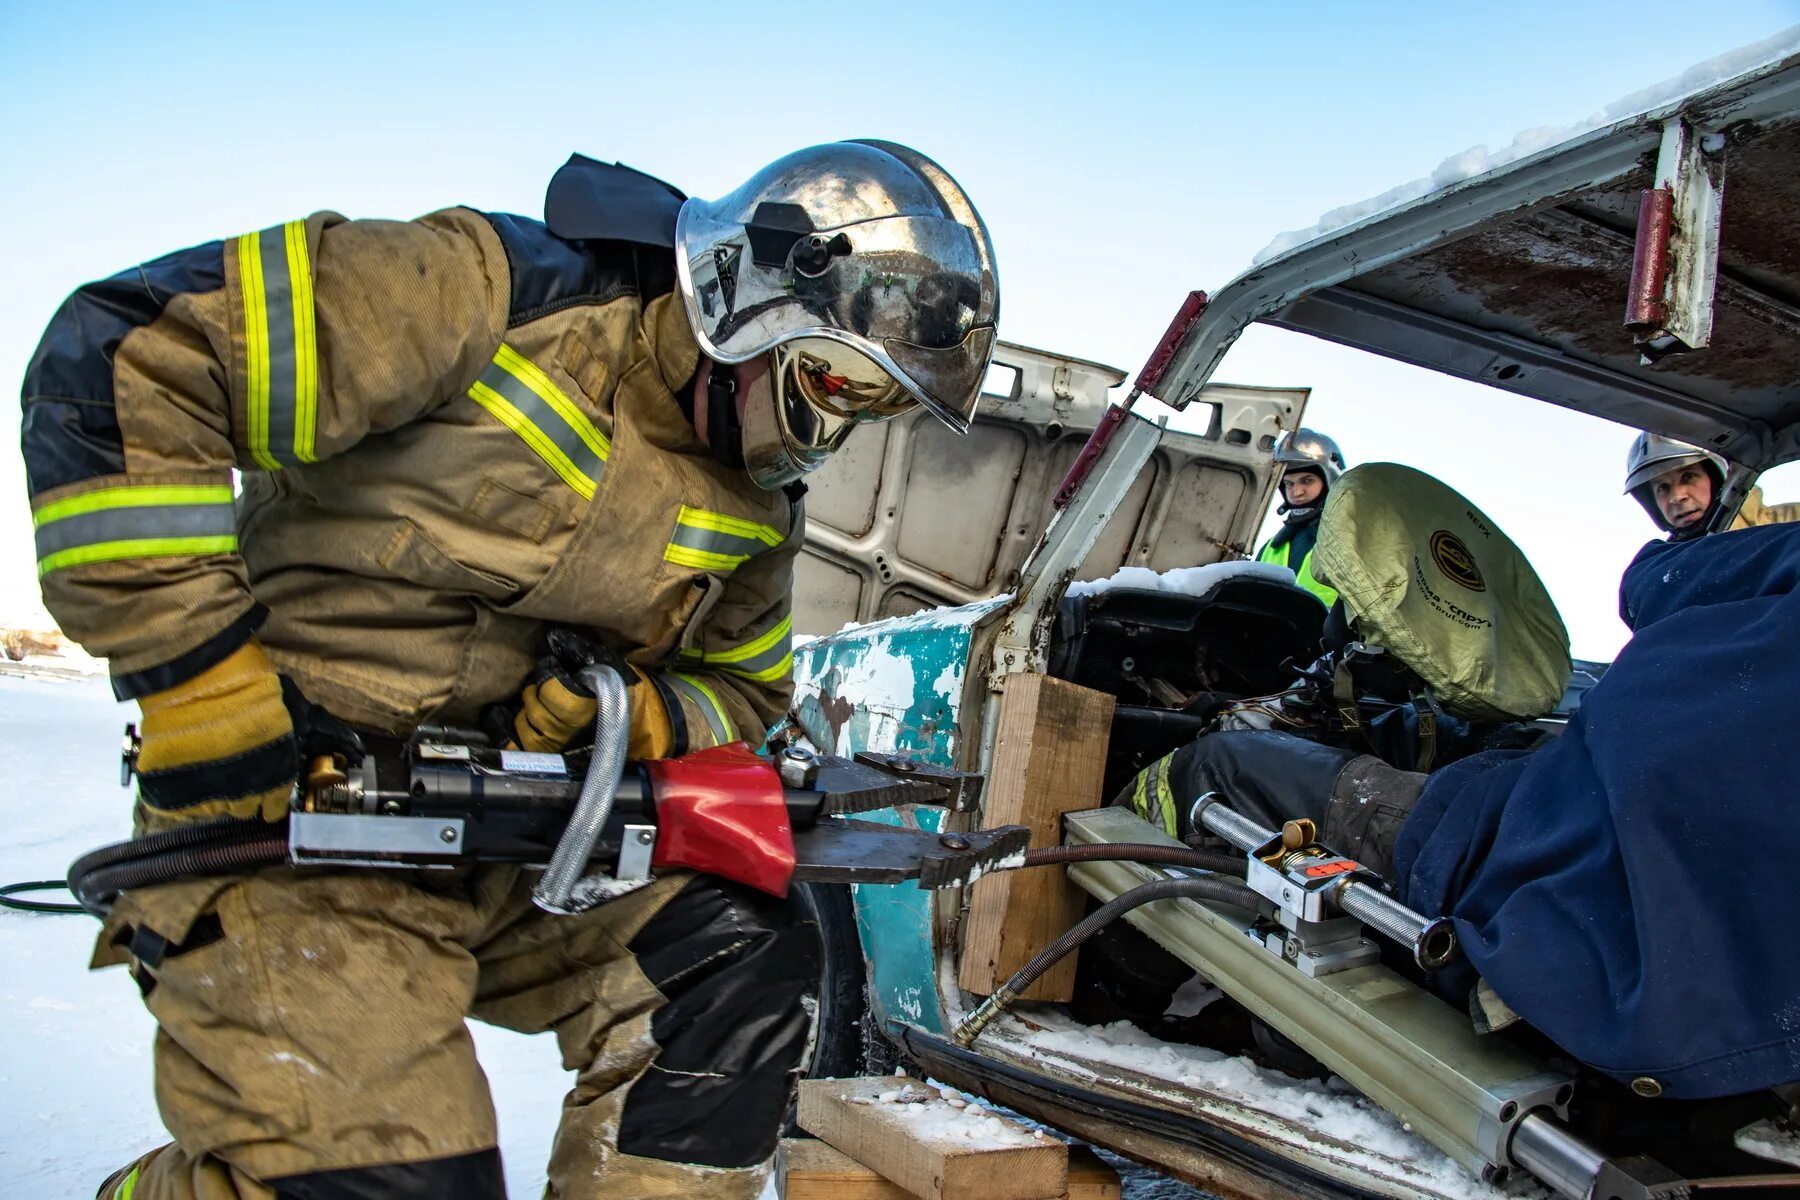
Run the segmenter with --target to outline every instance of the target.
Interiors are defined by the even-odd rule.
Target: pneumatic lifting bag
[[[1314,557],[1314,575],[1337,590],[1363,642],[1384,647],[1421,678],[1447,712],[1474,720],[1531,719],[1553,710],[1572,672],[1568,636],[1557,609],[1525,556],[1499,528],[1458,492],[1423,472],[1393,463],[1369,463],[1348,471],[1332,486],[1323,512]]]

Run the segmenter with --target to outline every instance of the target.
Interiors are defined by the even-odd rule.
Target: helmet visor
[[[789,404],[804,406],[824,418],[855,422],[889,418],[911,407],[914,399],[885,368],[845,344],[821,338],[801,338],[784,344],[773,352],[779,394]]]
[[[704,249],[678,255],[680,281],[702,350],[717,361],[734,364],[803,339],[828,340],[852,347],[953,429],[967,431],[993,346],[997,306],[989,249],[969,229],[940,216],[889,216],[780,239],[734,222],[741,214],[719,212],[719,206],[692,201],[682,208],[679,233],[685,245]],[[773,240],[783,245],[779,254],[758,258]]]
[[[1628,475],[1624,491],[1628,494],[1638,488],[1648,484],[1660,475],[1708,461],[1708,456],[1700,451],[1678,452],[1665,452],[1662,456],[1650,458],[1638,464]]]

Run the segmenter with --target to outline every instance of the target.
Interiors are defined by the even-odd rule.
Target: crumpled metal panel
[[[1015,587],[1019,569],[1051,520],[1051,495],[1110,401],[1125,373],[1094,363],[1001,342],[974,427],[960,439],[922,411],[858,430],[809,482],[807,544],[796,565],[795,630],[822,635],[856,622],[989,598]],[[1257,388],[1216,385],[1207,389],[1193,413],[1211,416],[1205,433],[1168,432],[1152,463],[1077,574],[1079,578],[1102,578],[1126,563],[1165,568],[1205,564],[1241,550],[1258,529],[1271,468],[1269,453],[1280,430],[1299,425],[1308,393],[1306,388]]]

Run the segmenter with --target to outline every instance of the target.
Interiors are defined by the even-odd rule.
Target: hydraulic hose
[[[28,892],[66,890],[67,884],[63,879],[19,882],[0,886],[0,907],[26,912],[53,914],[82,914],[87,911],[80,905],[57,902],[18,899],[18,894]]]
[[[98,848],[76,860],[69,872],[70,878],[122,862],[198,844],[214,844],[253,835],[269,827],[256,823],[223,820],[181,825],[166,831]]]
[[[72,864],[67,885],[85,911],[103,918],[122,891],[165,883],[192,876],[244,873],[288,862],[288,842],[286,825],[234,824],[195,827],[207,830],[213,840],[202,842],[187,837],[174,847],[148,847],[160,835],[97,850]],[[145,847],[138,854],[126,854],[132,847]],[[110,859],[96,866],[94,859]]]
[[[624,681],[619,672],[601,663],[584,668],[580,676],[597,698],[594,746],[576,807],[533,894],[534,903],[546,911],[563,915],[578,910],[570,907],[575,887],[585,872],[610,814],[624,768],[630,727],[629,699]]]
[[[1207,899],[1255,910],[1266,902],[1245,884],[1207,876],[1159,880],[1132,889],[1107,902],[1026,963],[956,1027],[953,1036],[956,1043],[967,1048],[983,1029],[1056,963],[1115,920],[1144,904],[1171,898]]]
[[[1231,853],[1152,844],[1124,843],[1101,843],[1097,844],[1067,845],[1026,850],[1023,867],[1097,861],[1126,861],[1178,866],[1231,875],[1241,875],[1245,867],[1245,857]]]

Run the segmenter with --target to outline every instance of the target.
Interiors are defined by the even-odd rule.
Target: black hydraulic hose
[[[1154,844],[1119,843],[1098,843],[1081,845],[1067,845],[1026,850],[1023,867],[1095,861],[1125,861],[1180,866],[1224,874],[1241,875],[1247,862],[1242,854]]]
[[[87,911],[81,905],[58,902],[17,899],[17,894],[27,892],[63,890],[68,886],[64,880],[44,880],[21,882],[0,886],[0,906],[24,912],[59,914],[81,914]]]
[[[968,1046],[989,1023],[1057,962],[1109,924],[1134,909],[1159,900],[1175,898],[1209,899],[1256,911],[1265,901],[1242,882],[1205,876],[1159,880],[1144,884],[1118,895],[1085,918],[1020,968],[994,993],[958,1025],[953,1035],[959,1045]]]
[[[285,828],[251,824],[247,828],[252,835],[221,836],[208,843],[182,845],[96,867],[88,860],[120,848],[111,846],[77,861],[71,869],[67,885],[85,910],[103,918],[121,891],[171,882],[192,876],[242,873],[288,862],[288,843]]]
[[[98,848],[79,858],[70,868],[69,875],[85,874],[104,867],[198,844],[214,844],[268,833],[274,827],[258,822],[221,820],[178,826],[169,830]],[[279,827],[285,837],[285,825]]]
[[[82,856],[70,867],[66,880],[23,882],[0,887],[0,906],[29,912],[103,915],[122,887],[114,887],[103,899],[101,908],[83,899],[82,891],[95,892],[91,880],[97,872],[125,863],[134,863],[197,845],[224,845],[267,836],[276,829],[285,837],[285,826],[271,826],[255,822],[219,821],[180,826],[168,831],[101,847]],[[14,893],[64,888],[77,895],[78,905],[13,899]],[[151,878],[128,886],[143,886],[167,880]],[[193,873],[176,865],[177,875]]]

